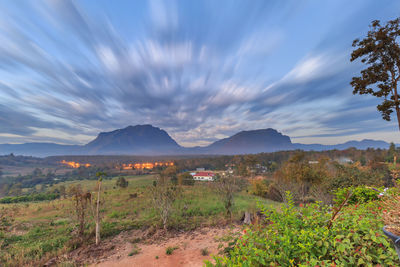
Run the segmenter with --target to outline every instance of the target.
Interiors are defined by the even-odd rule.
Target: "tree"
[[[195,182],[192,175],[190,173],[186,172],[184,173],[182,173],[178,175],[178,184],[181,185],[194,185]]]
[[[400,27],[399,29],[400,18],[389,21],[386,25],[382,26],[379,20],[373,21],[370,27],[370,30],[365,38],[361,40],[358,39],[354,40],[352,46],[356,48],[351,55],[351,62],[360,58],[362,63],[366,64],[368,67],[361,71],[361,77],[353,77],[351,84],[354,89],[352,94],[370,94],[380,98],[384,98],[383,102],[376,107],[384,120],[390,121],[391,117],[391,113],[395,110],[397,116],[399,129],[400,131],[400,110],[399,103],[398,84],[400,77],[400,47],[397,39],[400,35]]]
[[[217,176],[216,180],[214,183],[215,188],[217,193],[220,197],[224,204],[225,209],[227,213],[227,217],[228,215],[231,221],[232,219],[232,214],[234,203],[234,194],[239,191],[240,191],[240,186],[239,184],[240,182],[238,177],[230,175],[225,175],[227,176]]]
[[[392,142],[389,147],[386,160],[389,162],[391,162],[395,163],[396,155],[396,148],[394,143]]]
[[[170,178],[166,177],[160,177],[150,188],[154,208],[158,211],[162,221],[164,231],[167,231],[168,222],[172,208],[173,204],[178,197],[180,192],[174,183],[172,183]]]
[[[295,200],[304,203],[306,202],[306,198],[312,186],[319,183],[326,176],[323,172],[324,170],[325,160],[323,160],[317,164],[319,166],[312,167],[309,163],[305,156],[305,152],[299,152],[294,155],[286,162],[281,166],[281,168],[274,173],[275,182],[281,194],[285,201],[285,192],[290,191],[294,194]]]
[[[100,242],[100,213],[99,215],[100,207],[100,197],[102,181],[104,176],[106,176],[106,173],[102,172],[97,172],[96,175],[97,178],[98,176],[97,189],[97,199],[96,203],[95,222],[95,240],[97,246]]]
[[[128,185],[128,181],[123,177],[119,177],[116,182],[116,186],[123,188],[126,188]]]
[[[174,164],[174,166],[169,166],[164,170],[161,173],[161,179],[169,179],[175,184],[179,183],[178,182],[177,177],[177,168]]]
[[[91,201],[91,194],[89,193],[84,193],[80,184],[76,185],[69,188],[69,193],[72,197],[72,199],[75,215],[76,213],[76,218],[79,224],[78,235],[80,238],[84,235],[84,231],[86,224],[87,208]]]

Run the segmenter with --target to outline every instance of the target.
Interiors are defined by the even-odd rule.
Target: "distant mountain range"
[[[205,147],[182,147],[176,141],[171,138],[167,132],[157,127],[150,125],[136,125],[108,132],[102,132],[92,141],[85,145],[63,145],[52,143],[0,144],[0,155],[5,154],[13,153],[17,155],[26,155],[43,157],[47,156],[64,155],[143,155],[214,154],[228,155],[239,154],[249,154],[265,152],[270,152],[299,149],[308,151],[310,150],[319,151],[336,149],[341,150],[353,147],[360,149],[375,148],[387,148],[391,145],[386,142],[366,139],[361,141],[351,141],[341,144],[334,145],[306,144],[292,143],[290,137],[286,136],[271,128],[247,131],[242,131],[230,137],[219,140]]]

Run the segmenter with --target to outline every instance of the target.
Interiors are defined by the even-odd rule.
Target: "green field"
[[[22,265],[42,263],[47,259],[71,249],[74,243],[70,241],[74,235],[76,223],[73,207],[70,199],[59,199],[51,201],[10,204],[0,204],[0,209],[4,208],[15,214],[11,233],[5,234],[1,247],[0,260],[17,265]],[[104,180],[103,185],[104,191],[103,196],[104,204],[102,210],[103,217],[101,234],[103,238],[113,236],[124,230],[137,229],[145,229],[149,227],[161,228],[161,222],[156,211],[153,207],[148,187],[153,185],[154,175],[126,177],[130,185],[123,189],[115,187],[116,178],[109,180]],[[219,225],[227,222],[226,213],[221,201],[212,188],[212,184],[199,182],[193,186],[182,186],[182,196],[174,203],[174,207],[169,224],[169,229],[191,230],[197,227]],[[254,211],[258,202],[266,204],[275,204],[274,202],[253,196],[244,191],[235,196],[234,220],[239,220],[245,210]],[[64,184],[67,188],[73,185],[80,184],[85,189],[93,191],[97,182],[92,180],[83,180],[58,184],[53,186],[54,188]],[[87,229],[88,234],[93,230],[93,222]],[[136,192],[137,198],[133,196]]]

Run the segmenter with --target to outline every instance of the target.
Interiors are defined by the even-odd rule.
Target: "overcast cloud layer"
[[[0,1],[0,143],[19,143],[37,141],[77,144],[87,143],[100,132],[138,124],[151,124],[165,129],[182,145],[204,145],[242,130],[274,128],[291,137],[294,142],[334,144],[353,139],[371,138],[400,142],[395,122],[384,122],[376,109],[377,99],[365,96],[353,96],[349,81],[359,72],[361,65],[349,62],[352,39],[364,36],[371,21],[375,19],[386,21],[395,17],[400,9],[400,1],[345,1],[322,1],[316,0],[300,1],[107,1]]]

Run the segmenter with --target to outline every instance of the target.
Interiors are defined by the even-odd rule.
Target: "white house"
[[[193,179],[199,181],[213,181],[214,179],[215,174],[213,172],[207,171],[203,171],[201,172],[197,172],[193,175]]]

